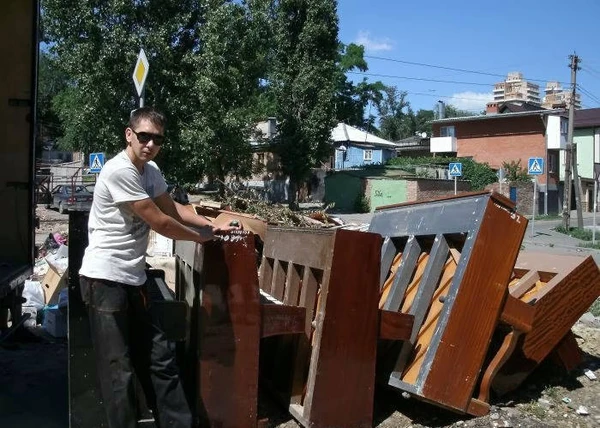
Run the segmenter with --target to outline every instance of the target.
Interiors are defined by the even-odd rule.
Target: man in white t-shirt
[[[103,399],[110,428],[133,428],[137,426],[134,372],[140,380],[146,393],[146,399],[160,427],[192,427],[192,418],[180,381],[173,354],[157,321],[152,314],[146,288],[145,258],[150,228],[171,239],[204,242],[212,239],[219,230],[206,219],[172,200],[161,172],[153,161],[164,141],[165,116],[153,108],[143,107],[132,112],[125,134],[128,147],[105,164],[96,183],[88,227],[89,244],[85,251],[80,271],[83,299],[89,305],[90,327]]]

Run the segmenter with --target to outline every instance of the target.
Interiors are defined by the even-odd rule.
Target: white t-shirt
[[[106,163],[100,173],[95,187],[92,207],[90,213],[88,227],[89,244],[84,253],[80,274],[90,278],[110,280],[131,285],[141,285],[146,281],[145,266],[145,258],[150,228],[143,220],[136,216],[126,202],[130,202],[158,196],[167,191],[167,185],[157,165],[152,161],[145,164],[141,175],[124,150]]]

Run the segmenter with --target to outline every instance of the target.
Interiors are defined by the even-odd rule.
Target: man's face
[[[160,146],[164,140],[164,130],[146,119],[142,119],[136,126],[126,128],[126,139],[128,143],[128,148],[137,162],[144,163],[153,160],[160,150]]]

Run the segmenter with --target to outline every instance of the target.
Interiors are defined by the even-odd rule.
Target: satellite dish
[[[427,134],[426,132],[422,132],[421,134],[421,138],[427,138]]]

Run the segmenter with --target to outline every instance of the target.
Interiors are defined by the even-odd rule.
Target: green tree
[[[307,178],[312,167],[316,166],[331,154],[330,134],[335,122],[336,59],[338,58],[338,21],[335,0],[280,0],[275,3],[273,10],[273,47],[277,53],[272,55],[271,72],[267,79],[277,101],[277,115],[280,141],[276,148],[280,157],[283,171],[290,178],[290,207],[296,207],[296,192],[300,183]]]
[[[180,176],[193,165],[192,171],[200,171],[207,176],[218,178],[222,184],[228,176],[248,177],[251,173],[252,155],[249,139],[259,118],[254,109],[259,89],[258,82],[260,77],[264,75],[264,62],[261,57],[265,50],[266,36],[263,32],[266,24],[264,13],[257,4],[253,10],[235,2],[216,0],[206,2],[206,11],[198,34],[203,44],[197,55],[189,57],[191,65],[189,75],[193,83],[189,97],[181,107],[181,116],[187,118],[185,126],[180,135],[179,152],[169,152],[171,162],[176,162],[184,156],[186,162],[180,165],[181,170]]]
[[[384,90],[384,95],[381,101],[377,106],[379,114],[379,135],[383,138],[392,141],[396,141],[414,135],[415,124],[414,121],[414,114],[407,99],[407,92],[398,90],[396,86],[386,86]]]
[[[469,158],[462,158],[446,157],[442,158],[420,157],[399,157],[388,160],[388,165],[393,165],[409,172],[415,172],[417,166],[430,166],[435,167],[446,166],[450,163],[455,162],[460,162],[463,164],[462,171],[462,179],[471,181],[472,190],[482,190],[488,185],[497,181],[496,172],[486,163],[479,163]]]
[[[502,166],[504,173],[504,177],[507,181],[512,182],[530,182],[531,179],[526,168],[521,165],[521,159],[516,160],[503,161]]]
[[[382,93],[385,88],[382,82],[378,81],[370,84],[365,77],[360,82],[356,83],[348,79],[347,73],[356,70],[363,72],[367,71],[368,67],[364,57],[364,47],[352,43],[348,45],[340,44],[338,57],[336,79],[337,91],[335,99],[337,121],[361,128],[369,127],[371,118],[367,118],[367,126],[365,126],[365,111],[368,103],[378,104],[382,99]]]
[[[166,176],[184,182],[195,182],[203,173],[211,173],[221,177],[229,173],[242,175],[248,172],[248,163],[243,160],[250,152],[241,142],[249,120],[242,125],[241,117],[248,113],[249,94],[258,86],[257,66],[252,60],[264,50],[257,49],[259,36],[248,13],[248,4],[227,0],[203,2],[192,0],[159,0],[146,2],[114,0],[45,0],[42,16],[44,36],[70,83],[54,100],[54,105],[63,125],[64,133],[59,141],[62,147],[86,152],[102,150],[112,155],[123,148],[123,131],[130,112],[139,105],[131,77],[139,49],[144,48],[150,64],[146,85],[145,104],[154,106],[165,112],[169,118],[167,141],[160,153],[160,162]]]
[[[53,105],[54,96],[68,87],[69,83],[67,77],[58,66],[56,59],[45,50],[41,50],[39,58],[38,77],[37,110],[38,122],[36,149],[38,157],[43,143],[47,141],[56,142],[62,134],[62,128],[60,120]]]

